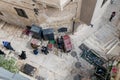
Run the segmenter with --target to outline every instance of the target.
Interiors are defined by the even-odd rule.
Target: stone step
[[[1,20],[0,21],[0,28],[1,30],[4,26],[6,22],[5,22]]]
[[[108,50],[109,50],[115,45],[116,45],[117,42],[118,44],[118,40],[116,39],[114,40],[110,43],[109,44],[106,48]]]

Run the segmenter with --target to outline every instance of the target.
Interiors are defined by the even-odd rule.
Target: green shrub
[[[7,70],[13,73],[17,73],[19,70],[17,66],[15,64],[16,61],[13,59],[12,58],[8,60],[9,59],[5,59],[5,57],[1,55],[0,56],[0,67],[2,67]]]

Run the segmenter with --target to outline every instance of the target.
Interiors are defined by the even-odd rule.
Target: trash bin
[[[29,30],[34,34],[32,36],[33,38],[40,39],[41,41],[42,37],[42,28],[38,26],[32,25],[31,29]]]
[[[54,40],[54,30],[51,28],[47,28],[49,29],[43,29],[43,39],[46,40]]]

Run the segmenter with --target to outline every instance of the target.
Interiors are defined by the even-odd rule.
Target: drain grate
[[[75,65],[75,67],[79,69],[81,67],[81,63],[80,62],[76,62]]]
[[[77,55],[78,54],[74,51],[72,51],[71,54],[72,57],[76,57]]]
[[[40,76],[36,76],[36,78],[35,76],[36,80],[46,80],[44,78]]]
[[[81,75],[77,74],[78,75],[75,75],[73,80],[81,80]]]

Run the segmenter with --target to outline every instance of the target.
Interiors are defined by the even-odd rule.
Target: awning
[[[58,32],[67,32],[67,28],[62,27],[64,28],[60,28],[59,27]]]

